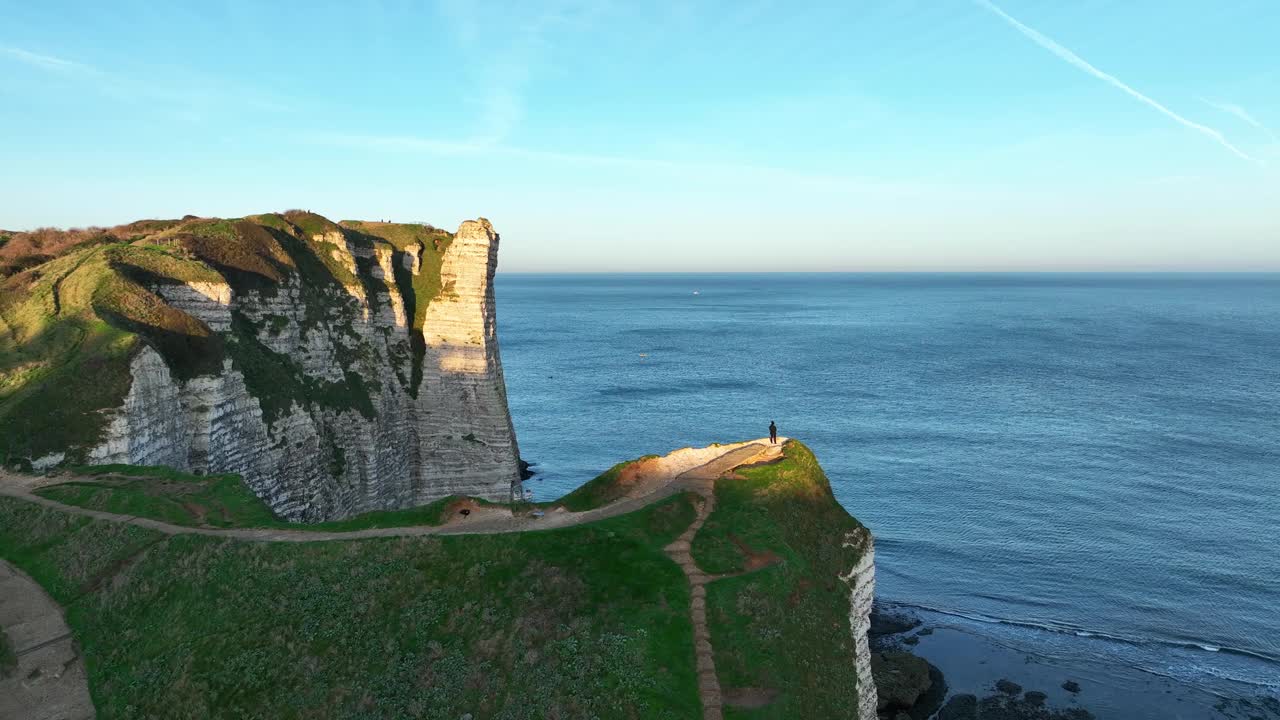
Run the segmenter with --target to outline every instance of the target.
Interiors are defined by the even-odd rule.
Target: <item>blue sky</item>
[[[149,3],[0,2],[0,227],[108,225],[144,217],[246,214],[301,206],[332,217],[426,221],[448,227],[483,214],[503,233],[503,270],[669,270],[1280,269],[1280,3],[1273,1],[844,0],[840,2],[529,2]]]

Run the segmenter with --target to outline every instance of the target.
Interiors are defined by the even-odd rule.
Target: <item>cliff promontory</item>
[[[0,473],[0,635],[10,633],[19,667],[7,680],[0,671],[0,700],[11,695],[15,716],[34,717],[54,699],[92,698],[99,718],[467,718],[501,720],[560,718],[720,720],[724,718],[835,718],[875,720],[880,701],[866,639],[874,576],[870,533],[841,507],[813,453],[799,442],[761,439],[672,452],[620,464],[556,502],[498,504],[457,497],[410,510],[378,513],[317,525],[281,523],[232,476],[193,476],[160,469],[119,466],[45,476]],[[6,606],[23,597],[68,607],[65,627],[6,621]],[[60,653],[40,650],[68,636],[77,642]],[[15,566],[6,585],[4,561]]]
[[[278,516],[292,520],[327,520],[370,511],[416,506],[453,494],[507,501],[519,493],[518,449],[508,410],[496,335],[493,284],[499,237],[486,219],[464,222],[454,234],[427,225],[327,220],[310,212],[294,211],[231,220],[197,218],[151,221],[69,235],[16,235],[7,241],[0,292],[0,454],[39,470],[61,464],[163,465],[195,473],[236,473]]]

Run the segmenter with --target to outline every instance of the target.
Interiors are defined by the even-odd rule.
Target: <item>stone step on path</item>
[[[679,565],[686,576],[691,588],[690,614],[694,632],[695,655],[699,694],[703,709],[704,720],[722,720],[722,698],[714,661],[714,653],[710,640],[710,634],[706,618],[706,584],[710,578],[698,567],[691,554],[691,542],[715,508],[714,492],[701,495],[696,519],[678,538],[664,549],[668,556]]]

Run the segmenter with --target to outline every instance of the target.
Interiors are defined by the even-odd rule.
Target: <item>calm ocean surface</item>
[[[842,504],[878,537],[878,592],[883,600],[941,611],[1012,646],[1069,662],[1124,665],[1228,694],[1280,694],[1280,275],[941,275],[923,274],[501,275],[497,279],[499,330],[511,406],[523,454],[541,473],[529,486],[542,500],[558,496],[623,459],[677,448],[765,436],[769,420],[815,449]]]

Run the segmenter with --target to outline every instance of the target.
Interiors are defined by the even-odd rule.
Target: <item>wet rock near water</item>
[[[915,704],[910,710],[910,714],[913,720],[926,720],[933,717],[942,706],[948,693],[948,686],[940,669],[929,663],[930,687],[918,698]]]
[[[995,689],[1002,694],[1011,695],[1019,695],[1022,691],[1022,687],[1018,684],[1010,680],[1002,678],[995,683]]]
[[[961,694],[952,697],[938,713],[937,720],[977,720],[978,700],[976,696],[971,694]]]
[[[881,653],[873,653],[871,661],[872,672],[877,686],[878,704],[877,709],[881,717],[896,720],[902,715],[911,720],[924,720],[932,716],[941,706],[946,694],[946,684],[941,672],[926,661],[907,652],[892,651]]]
[[[1022,695],[1017,694],[1021,691],[1020,685],[1003,679],[1004,690],[982,699],[972,694],[954,695],[937,714],[937,720],[1095,720],[1095,715],[1081,708],[1055,709],[1046,706],[1047,695],[1039,691],[1029,691]]]
[[[1215,705],[1216,710],[1229,720],[1280,720],[1280,697],[1260,697],[1251,698],[1241,698],[1229,700],[1224,700]]]
[[[518,459],[518,469],[521,481],[529,480],[539,473],[535,468],[537,464],[530,463],[523,459]]]
[[[893,610],[888,610],[877,605],[873,608],[868,635],[877,638],[909,632],[922,624],[921,619],[905,611]]]
[[[893,651],[884,653],[874,653],[870,662],[879,700],[878,710],[909,710],[930,687],[929,666],[925,660],[904,652]]]
[[[989,696],[981,698],[973,694],[960,694],[947,698],[947,685],[940,670],[907,650],[920,643],[922,638],[933,634],[934,629],[924,627],[921,619],[909,611],[875,605],[871,615],[868,637],[873,650],[871,664],[878,692],[878,714],[881,720],[1058,720],[1095,720],[1095,715],[1082,708],[1054,708],[1049,706],[1047,693],[1037,690],[1026,690],[1012,679],[1002,678],[995,683]],[[1061,687],[1069,692],[1078,693],[1082,689],[1076,681],[1066,680]]]
[[[894,651],[918,644],[920,636],[931,634],[932,630],[922,630],[915,635],[905,635],[922,625],[922,620],[913,614],[901,610],[884,608],[876,604],[872,611],[868,633],[868,641],[872,651]]]

